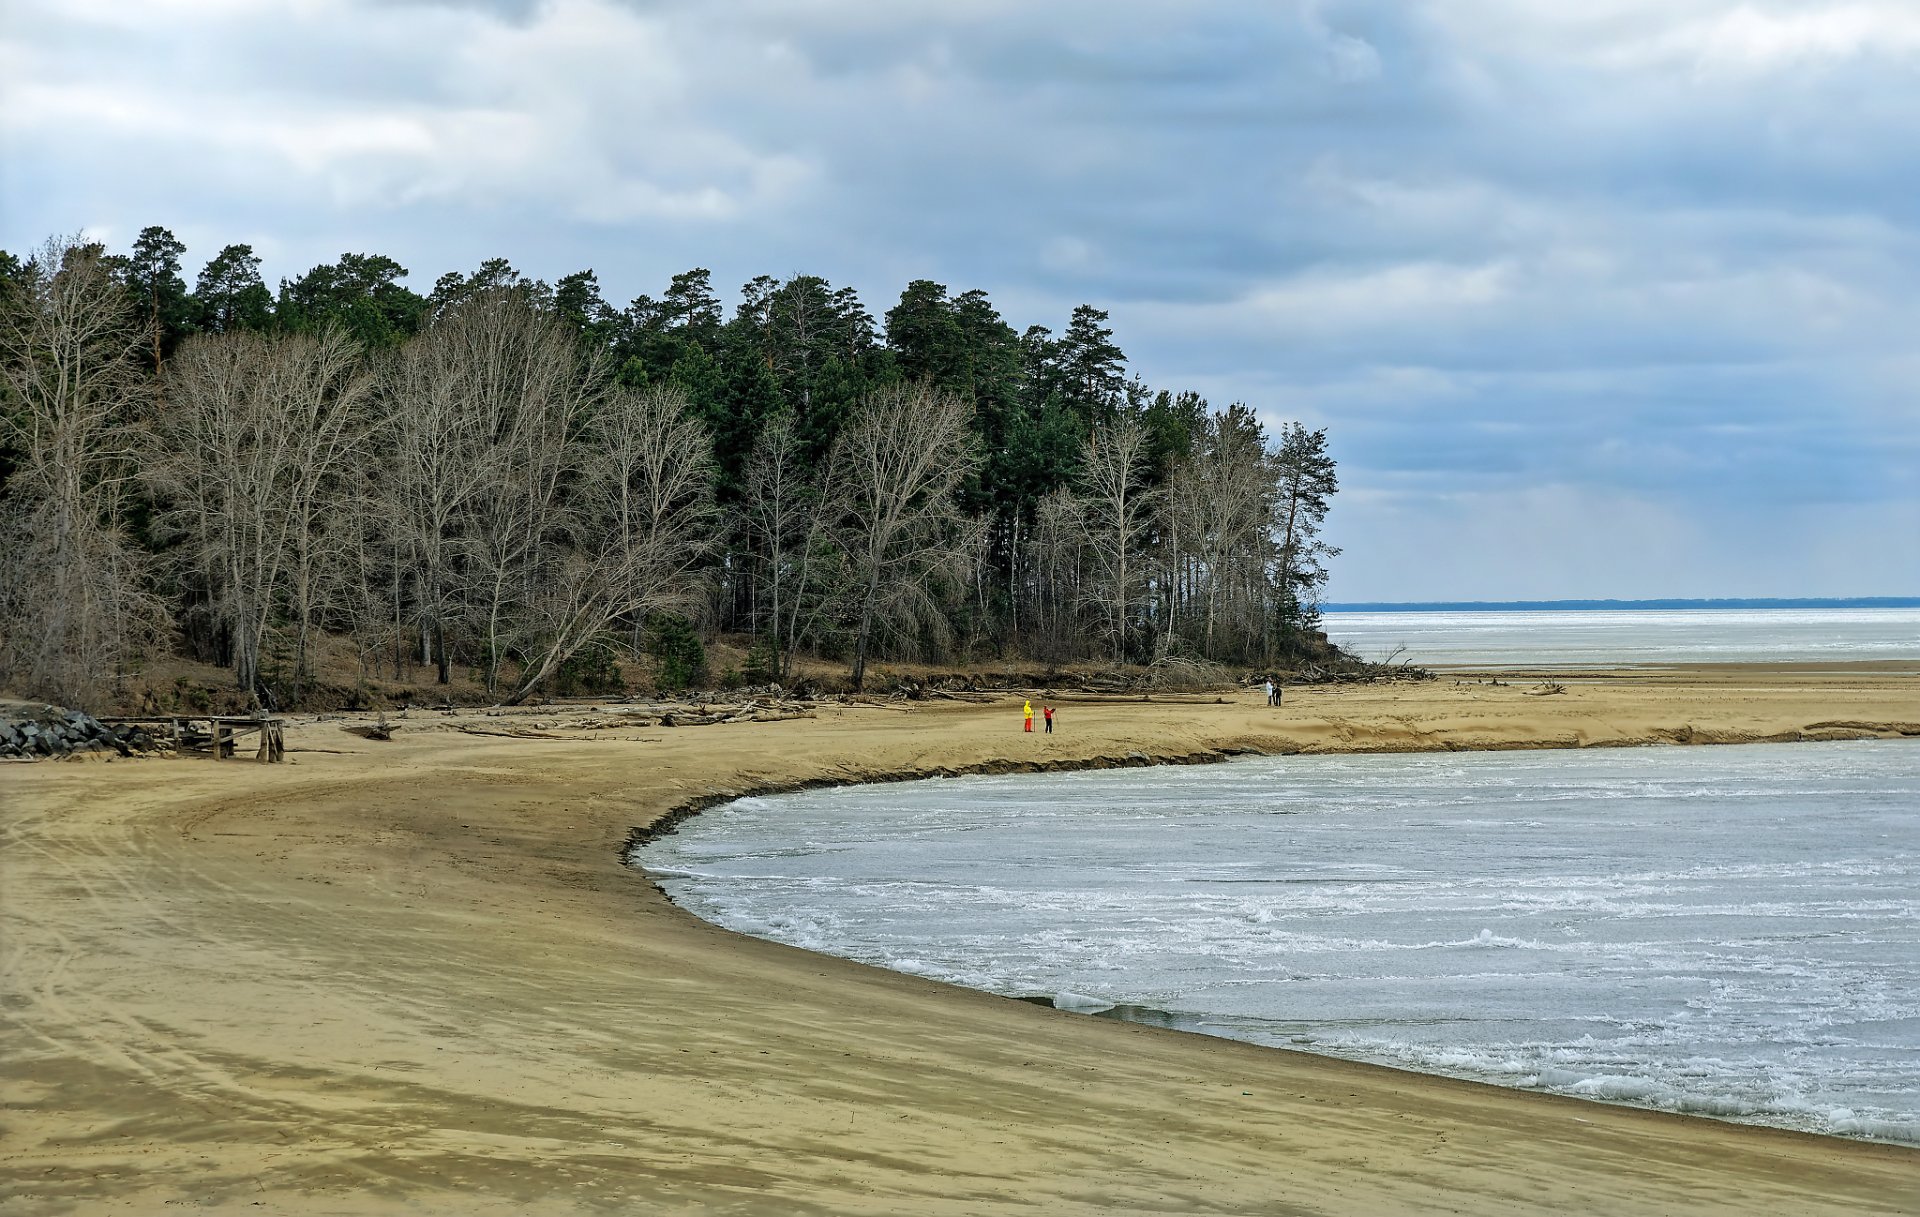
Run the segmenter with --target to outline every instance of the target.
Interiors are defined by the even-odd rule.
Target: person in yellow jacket
[[[1023,707],[1024,721],[1024,730],[1030,734],[1033,729],[1033,711],[1030,699],[1025,702]]]

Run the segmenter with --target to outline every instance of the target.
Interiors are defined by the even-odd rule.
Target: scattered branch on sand
[[[482,736],[492,736],[513,738],[562,739],[566,737],[518,726],[495,729],[464,723],[454,725],[456,729],[464,733]]]
[[[767,698],[753,698],[741,702],[725,703],[696,702],[682,703],[652,703],[609,711],[594,707],[600,713],[574,714],[563,711],[557,715],[551,707],[519,723],[485,727],[461,723],[453,725],[468,733],[530,738],[575,738],[550,734],[556,730],[583,732],[632,729],[639,727],[687,727],[731,723],[770,722],[816,717],[816,702]],[[527,712],[500,706],[485,712],[488,718],[520,717]]]

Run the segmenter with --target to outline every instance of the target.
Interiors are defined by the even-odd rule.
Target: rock
[[[87,712],[56,707],[5,703],[8,717],[0,718],[0,756],[33,759],[56,756],[104,756],[115,753],[130,757],[134,751],[152,751],[161,748],[164,741],[135,726],[116,726],[104,723]]]

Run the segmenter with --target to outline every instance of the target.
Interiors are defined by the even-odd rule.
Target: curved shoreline
[[[1134,753],[1126,757],[1040,763],[989,762],[966,767],[888,772],[852,779],[828,779],[763,786],[735,793],[710,793],[679,804],[647,826],[633,828],[619,853],[623,863],[641,875],[667,902],[685,914],[730,934],[793,947],[819,956],[891,972],[884,965],[762,937],[704,917],[674,899],[654,872],[633,857],[638,850],[671,834],[701,813],[749,798],[766,798],[811,791],[972,776],[1034,775],[1222,763],[1239,758],[1301,755],[1298,751],[1267,753],[1241,748],[1161,756]],[[1497,1090],[1549,1096],[1606,1107],[1627,1109],[1835,1141],[1920,1151],[1920,1140],[1816,1131],[1700,1110],[1690,1110],[1505,1083],[1303,1048],[1291,1048],[1188,1027],[1118,1015],[1120,1021],[1245,1044],[1259,1050],[1292,1053]],[[1753,746],[1783,743],[1891,742],[1920,734],[1916,724],[1848,722],[1829,725],[1873,733],[1843,740],[1774,737],[1677,746]],[[1006,994],[913,973],[898,973],[934,984],[1055,1009],[1049,999]],[[1449,750],[1494,752],[1567,750],[1553,744]],[[1595,745],[1620,749],[1676,746],[1663,742]],[[1396,750],[1372,755],[1413,755],[1414,751]],[[1087,1017],[1107,1011],[1067,1010]],[[1897,737],[1885,733],[1889,726],[1898,731]],[[1140,1007],[1170,1017],[1172,1013]],[[1123,1001],[1108,1009],[1127,1008]]]
[[[1841,721],[1892,732],[1914,718],[1915,675],[1825,677],[1744,669],[1622,680],[1549,698],[1469,683],[1305,691],[1276,714],[1254,703],[1075,705],[1057,735],[1021,737],[1007,706],[823,707],[820,719],[665,730],[586,725],[580,712],[529,711],[538,739],[467,733],[502,718],[414,712],[388,745],[344,733],[341,720],[297,724],[285,767],[168,760],[0,768],[0,1206],[45,1213],[151,1212],[170,1202],[218,1212],[451,1213],[944,1213],[1287,1212],[1369,1215],[1461,1207],[1476,1211],[1903,1213],[1920,1193],[1920,1154],[1906,1149],[1507,1090],[1062,1013],[723,932],[671,904],[615,853],[635,827],[756,789],[980,769],[1048,768],[1243,751],[1399,751],[1838,733]]]
[[[623,863],[647,874],[629,859],[635,850],[675,831],[681,824],[705,811],[742,799],[774,796],[859,785],[877,785],[967,776],[1099,771],[1120,768],[1140,768],[1220,763],[1238,756],[1276,755],[1246,749],[1155,755],[1132,753],[1120,759],[1103,757],[1032,762],[1000,760],[961,766],[939,766],[930,770],[912,769],[880,772],[853,778],[820,778],[759,786],[736,792],[711,792],[693,797],[667,810],[644,826],[631,827],[619,853]]]

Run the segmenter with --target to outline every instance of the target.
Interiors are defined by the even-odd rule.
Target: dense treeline
[[[1216,410],[1192,393],[1155,392],[1128,375],[1102,310],[1076,307],[1063,332],[1009,326],[984,294],[916,280],[878,321],[851,290],[808,275],[746,283],[730,318],[701,268],[616,310],[588,270],[545,284],[496,259],[416,294],[391,258],[350,254],[269,290],[249,246],[227,246],[186,286],[177,239],[149,227],[124,256],[78,240],[55,240],[26,260],[0,252],[0,358],[5,368],[0,499],[9,558],[0,571],[0,685],[80,702],[158,647],[230,666],[240,687],[272,705],[300,695],[322,638],[349,639],[365,675],[472,674],[498,697],[609,679],[621,659],[647,651],[682,680],[699,630],[752,636],[747,679],[786,680],[796,654],[845,661],[857,688],[875,657],[1156,660],[1172,656],[1269,665],[1304,644],[1332,552],[1318,536],[1337,482],[1323,433],[1292,424],[1271,436],[1244,404]]]

